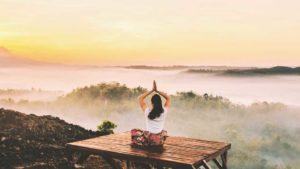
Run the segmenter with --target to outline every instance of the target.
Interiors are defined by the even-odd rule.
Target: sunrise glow
[[[117,65],[140,64],[150,64],[167,65],[176,64],[211,65],[265,65],[269,66],[276,65],[299,65],[300,61],[300,2],[295,0],[279,1],[268,0],[264,1],[255,0],[247,1],[233,0],[229,1],[219,0],[182,1],[178,0],[157,1],[159,0],[145,1],[132,0],[112,1],[93,0],[89,1],[73,0],[54,0],[50,1],[42,0],[38,1],[32,0],[0,0],[0,46],[9,49],[13,54],[41,61],[75,64]]]

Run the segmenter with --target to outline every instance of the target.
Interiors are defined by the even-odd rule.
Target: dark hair
[[[158,117],[160,117],[160,116],[164,111],[162,106],[162,102],[161,97],[157,94],[156,94],[152,96],[151,101],[153,105],[153,109],[150,112],[148,116],[148,118],[152,120]]]

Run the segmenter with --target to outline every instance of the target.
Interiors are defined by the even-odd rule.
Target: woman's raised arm
[[[153,83],[153,89],[150,91],[148,91],[140,95],[138,98],[141,109],[142,107],[143,112],[145,112],[145,110],[147,107],[147,106],[144,100],[145,100],[146,97],[156,90],[155,80]]]
[[[149,91],[148,91],[139,96],[138,98],[141,109],[142,107],[143,112],[144,112],[147,106],[144,100],[145,98],[153,92],[153,90]]]
[[[157,90],[156,82],[154,80],[153,86],[153,90],[159,94],[159,95],[163,96],[166,100],[166,102],[164,106],[167,108],[169,108],[171,103],[171,97],[165,93]]]
[[[171,97],[165,93],[157,90],[156,92],[162,96],[166,99],[165,105],[163,105],[167,108],[169,108],[171,103]]]

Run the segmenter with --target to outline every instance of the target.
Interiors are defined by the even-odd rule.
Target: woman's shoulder
[[[168,112],[168,108],[164,106],[163,107],[165,113]]]
[[[152,110],[148,107],[146,107],[144,111],[145,114],[147,114]]]

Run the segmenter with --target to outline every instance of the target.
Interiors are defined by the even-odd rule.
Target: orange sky
[[[0,0],[0,46],[7,48],[15,54],[42,61],[76,64],[92,64],[105,65],[150,64],[168,65],[175,64],[210,65],[227,65],[256,66],[289,65],[294,66],[300,64],[300,1],[294,0],[279,1],[269,0],[262,1],[258,0],[245,1],[237,0],[202,0],[194,1],[166,0],[162,1],[156,0],[149,1],[131,0],[119,0],[113,1],[91,0],[87,1],[77,0]]]

